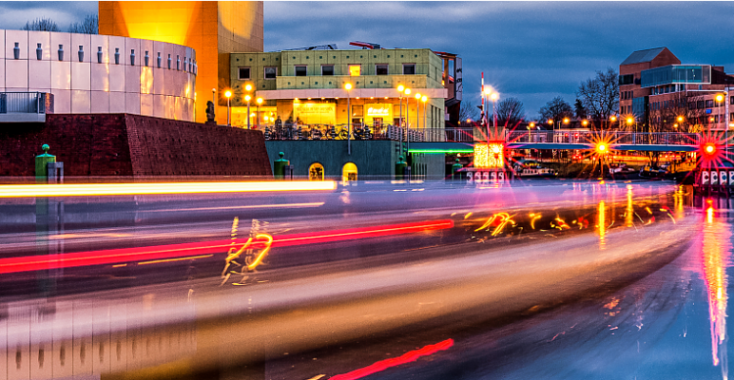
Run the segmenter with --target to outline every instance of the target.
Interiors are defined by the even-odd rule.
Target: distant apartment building
[[[642,131],[667,131],[696,132],[708,130],[723,130],[734,121],[734,109],[728,106],[734,103],[734,94],[728,94],[729,87],[734,88],[734,77],[725,73],[723,67],[704,64],[683,64],[674,54],[664,47],[635,51],[619,66],[619,98],[620,124],[623,129]],[[635,121],[627,124],[627,120]]]

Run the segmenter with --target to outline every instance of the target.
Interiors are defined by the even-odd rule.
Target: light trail
[[[708,297],[713,364],[717,367],[720,363],[723,379],[728,379],[728,366],[726,348],[726,312],[728,299],[727,295],[728,279],[725,271],[728,264],[727,252],[731,252],[731,234],[726,225],[714,219],[714,210],[710,201],[706,210],[706,221],[703,231],[702,251],[703,273],[707,289]]]
[[[187,182],[165,183],[87,184],[59,184],[47,185],[43,184],[15,185],[0,185],[0,198],[53,197],[100,196],[129,195],[157,195],[180,194],[222,193],[263,192],[308,191],[323,191],[336,189],[336,181],[261,181],[257,182]]]
[[[345,374],[342,374],[331,377],[330,380],[356,380],[385,370],[389,368],[416,361],[421,357],[432,355],[440,351],[446,350],[450,348],[454,345],[454,339],[448,339],[433,345],[424,346],[424,347],[416,350],[410,351],[396,358],[386,359],[375,363],[369,366],[352,371]]]
[[[243,206],[231,206],[211,207],[189,208],[171,209],[149,210],[141,210],[138,212],[145,213],[174,212],[206,211],[223,210],[248,209],[264,209],[287,208],[298,208],[319,207],[325,204],[322,202],[310,202],[308,203],[298,203],[276,204],[249,205]]]
[[[225,253],[233,246],[233,240],[220,240],[201,242],[104,250],[70,253],[51,256],[31,256],[4,258],[0,259],[0,274],[16,273],[41,270],[124,263],[167,259]],[[309,233],[285,235],[272,239],[271,248],[335,242],[365,238],[371,238],[422,232],[452,228],[455,224],[450,220],[432,221],[357,228]],[[263,242],[250,245],[251,248],[263,248],[269,243]],[[234,242],[235,245],[246,244],[247,239],[243,239]]]

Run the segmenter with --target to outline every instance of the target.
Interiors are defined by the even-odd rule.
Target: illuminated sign
[[[335,122],[336,109],[334,103],[321,103],[308,102],[304,103],[294,103],[295,115],[303,124],[334,124]]]
[[[391,112],[391,109],[392,105],[368,105],[367,112],[367,116],[378,117],[383,117],[390,116]]]
[[[503,143],[493,143],[476,143],[474,146],[474,168],[491,169],[504,169],[504,147]]]

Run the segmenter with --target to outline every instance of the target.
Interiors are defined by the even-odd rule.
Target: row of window
[[[621,94],[621,96],[622,100],[631,99],[633,96],[633,91],[623,91]]]
[[[253,79],[250,67],[239,67],[238,72],[238,80],[249,80]],[[278,72],[277,67],[264,67],[263,74],[265,80],[276,79]],[[375,64],[375,75],[389,75],[389,64]],[[416,71],[416,64],[402,64],[402,75],[415,75]],[[334,64],[329,65],[321,65],[321,76],[334,76]],[[361,76],[361,64],[352,64],[348,66],[350,76]],[[295,76],[307,76],[307,65],[295,65]]]

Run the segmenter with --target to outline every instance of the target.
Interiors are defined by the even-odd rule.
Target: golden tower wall
[[[230,87],[230,63],[229,54],[233,52],[263,52],[263,3],[259,1],[208,2],[202,1],[99,1],[99,34],[129,37],[173,43],[195,48],[198,66],[198,74],[196,80],[196,122],[206,122],[206,102],[212,99],[211,89],[217,88],[218,105],[216,114],[218,123],[226,125],[226,101],[222,93]]]

